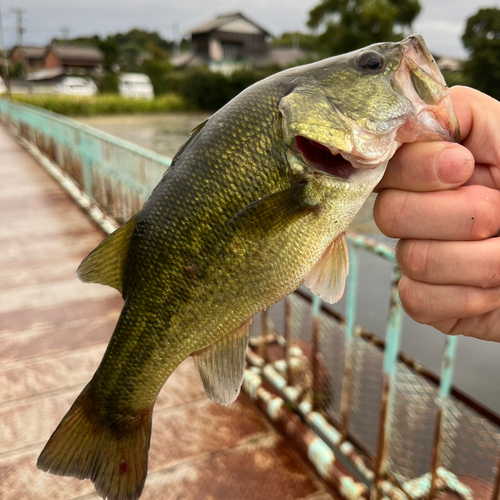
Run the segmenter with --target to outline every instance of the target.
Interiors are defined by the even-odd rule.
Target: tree
[[[316,46],[316,38],[312,35],[300,32],[299,30],[294,32],[286,32],[282,33],[279,37],[275,38],[271,41],[271,46],[284,47],[296,47],[305,50],[314,50]]]
[[[497,99],[500,99],[500,9],[496,8],[481,9],[467,20],[466,28],[462,38],[465,47],[469,52],[469,59],[464,64],[464,71],[470,80],[471,85]]]
[[[318,49],[324,57],[351,51],[373,43],[385,41],[397,41],[404,37],[410,29],[413,21],[422,9],[419,0],[324,0],[309,12],[308,27],[323,30],[318,37]]]

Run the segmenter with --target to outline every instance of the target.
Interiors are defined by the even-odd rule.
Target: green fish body
[[[92,479],[100,496],[111,499],[135,499],[140,496],[146,476],[152,412],[157,395],[170,374],[187,357],[192,355],[208,396],[222,404],[232,403],[240,391],[250,319],[305,283],[324,299],[334,303],[341,297],[348,268],[345,230],[384,173],[386,163],[402,142],[427,139],[451,140],[458,130],[444,82],[421,37],[415,36],[395,44],[379,44],[357,52],[282,72],[249,88],[194,130],[140,212],[103,242],[78,268],[82,281],[100,282],[116,288],[124,295],[124,307],[101,364],[92,379],[49,440],[38,461],[38,467],[54,473]]]

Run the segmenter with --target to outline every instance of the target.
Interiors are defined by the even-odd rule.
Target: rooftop
[[[94,47],[63,45],[54,45],[46,48],[46,52],[52,51],[62,60],[72,59],[76,59],[80,60],[100,62],[103,57],[102,53],[98,48]]]
[[[263,34],[270,37],[270,33],[262,27],[241,13],[240,12],[218,15],[216,18],[194,28],[189,32],[192,34],[199,34],[208,33],[217,30],[222,30],[227,31],[228,25],[231,25],[231,32],[242,33],[246,32],[246,26],[251,25]],[[244,23],[237,24],[238,21],[244,21]]]

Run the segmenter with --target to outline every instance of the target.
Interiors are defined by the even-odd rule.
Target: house
[[[192,51],[172,57],[171,62],[175,67],[191,67],[207,65],[211,70],[229,74],[235,70],[245,67],[265,66],[269,64],[277,64],[284,67],[304,56],[303,52],[296,49],[281,49],[277,51],[269,47],[268,40],[272,37],[267,30],[241,13],[236,13],[220,15],[214,19],[194,28],[190,32],[192,44]]]
[[[73,73],[79,74],[92,73],[100,73],[102,69],[103,54],[98,48],[86,46],[58,45],[49,46],[45,49],[44,60],[44,65],[45,69],[51,69],[60,68],[64,74]]]
[[[46,47],[24,46],[16,45],[11,49],[9,58],[12,65],[20,64],[24,67],[26,72],[39,70],[44,67],[44,56],[46,51]]]
[[[455,57],[439,56],[435,56],[436,63],[441,71],[449,71],[453,72],[458,71],[462,68],[463,60],[459,58]]]

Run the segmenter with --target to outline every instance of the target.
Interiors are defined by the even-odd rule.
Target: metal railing
[[[4,99],[0,99],[0,116],[18,130],[20,136],[38,149],[64,174],[76,185],[85,198],[85,207],[99,208],[104,215],[118,222],[119,226],[140,209],[170,164],[169,159],[156,153],[90,127],[73,120],[30,105],[17,103]]]
[[[243,388],[250,397],[313,465],[322,478],[346,498],[432,499],[446,491],[465,499],[477,498],[499,500],[500,486],[500,419],[452,387],[452,381],[457,337],[448,337],[443,357],[440,378],[400,351],[402,312],[397,290],[400,275],[391,248],[363,236],[351,234],[348,238],[350,261],[345,315],[301,289],[257,317],[254,322]],[[169,164],[166,158],[73,121],[33,107],[0,100],[0,113],[36,151],[41,161],[75,198],[108,232],[127,219],[141,207]],[[363,252],[369,252],[392,264],[392,276],[385,341],[357,323],[359,264]],[[107,217],[112,221],[107,226],[101,222]]]

